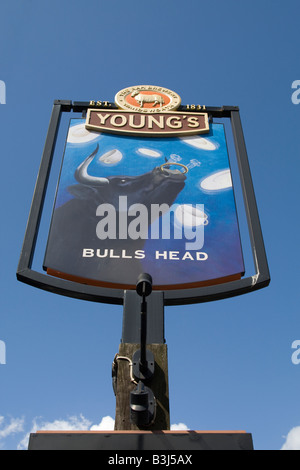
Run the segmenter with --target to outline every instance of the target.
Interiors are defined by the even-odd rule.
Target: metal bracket
[[[154,422],[156,414],[156,400],[154,395],[151,389],[147,387],[141,382],[139,382],[136,390],[132,391],[130,397],[131,421],[138,426],[150,426]]]
[[[145,381],[150,380],[154,374],[155,362],[153,353],[149,350],[146,350],[146,357],[145,364],[141,363],[141,350],[137,350],[133,355],[132,359],[133,367],[132,369],[134,377],[138,380]]]

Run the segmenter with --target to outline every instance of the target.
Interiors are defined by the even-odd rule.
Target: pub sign
[[[132,87],[129,91],[128,109],[101,111],[89,108],[86,119],[71,119],[69,127],[44,264],[45,268],[49,274],[90,284],[128,287],[135,284],[138,275],[143,272],[151,273],[154,287],[164,289],[221,282],[241,277],[244,269],[238,223],[224,128],[222,124],[208,124],[207,114],[177,112],[170,104],[174,93],[162,89],[159,94],[155,89],[137,90]]]
[[[35,194],[17,275],[19,279],[52,291],[88,299],[102,299],[105,291],[104,301],[119,298],[124,290],[135,288],[136,278],[143,272],[151,274],[154,289],[163,291],[177,303],[200,300],[202,294],[207,301],[246,292],[256,284],[258,288],[268,283],[268,272],[255,202],[251,201],[253,192],[238,112],[234,107],[212,108],[200,105],[182,105],[180,95],[164,87],[142,85],[125,88],[116,94],[114,103],[98,101],[80,102],[55,101],[37,187],[45,191],[50,164],[49,153],[53,154],[60,116],[65,111],[82,111],[81,116],[70,116],[43,262],[43,269],[47,276],[33,272],[31,266],[31,256],[24,248],[28,244],[31,254],[34,248],[35,232],[42,210],[43,198]],[[257,273],[250,279],[245,277],[245,267],[231,166],[224,123],[217,116],[231,118],[245,198],[251,196],[246,205],[252,243],[255,247]]]

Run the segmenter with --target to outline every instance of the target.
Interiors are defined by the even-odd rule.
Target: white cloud
[[[300,426],[298,426],[291,429],[286,437],[286,440],[284,444],[281,449],[282,450],[300,450]]]
[[[172,424],[170,428],[170,429],[175,431],[180,430],[189,430],[189,428],[183,423],[179,423],[177,424]]]
[[[114,419],[109,416],[105,416],[107,417],[103,417],[101,421],[98,425],[93,425],[90,429],[91,431],[110,430],[114,430],[114,426],[115,422]]]
[[[60,431],[69,430],[86,430],[90,427],[92,423],[83,416],[81,414],[79,417],[75,416],[72,416],[67,419],[61,419],[55,420],[51,422],[41,422],[39,425],[35,420],[34,425],[35,429],[44,430]]]
[[[2,439],[8,437],[9,435],[23,431],[24,419],[22,418],[11,418],[9,423],[5,425],[5,418],[2,416],[0,416],[0,439]]]
[[[33,420],[32,428],[23,438],[18,445],[18,450],[27,449],[29,440],[30,433],[35,433],[37,430],[42,431],[69,431],[74,430],[78,431],[83,430],[88,430],[92,423],[83,416],[81,414],[79,417],[75,416],[72,416],[67,419],[59,419],[52,421],[41,421],[41,418],[37,418]]]

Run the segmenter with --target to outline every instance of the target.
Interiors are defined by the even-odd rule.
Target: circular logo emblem
[[[115,97],[115,102],[118,107],[122,109],[145,113],[158,113],[164,111],[176,110],[181,105],[181,99],[178,94],[168,89],[158,86],[142,85],[140,86],[135,86],[126,88],[118,92]]]

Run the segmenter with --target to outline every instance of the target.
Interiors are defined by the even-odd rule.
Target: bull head
[[[166,165],[155,167],[152,171],[136,176],[117,176],[103,177],[93,176],[89,174],[88,169],[99,149],[99,144],[96,149],[79,165],[75,172],[75,178],[79,184],[70,186],[68,190],[76,199],[93,200],[98,204],[107,202],[118,208],[119,196],[127,196],[128,201],[128,205],[139,203],[147,205],[156,203],[160,204],[164,202],[171,205],[185,185],[186,176],[183,172],[177,169],[172,169]]]

